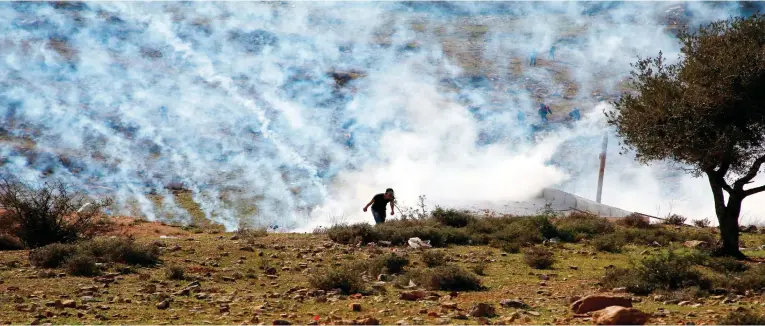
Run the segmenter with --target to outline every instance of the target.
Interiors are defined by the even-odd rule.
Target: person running
[[[530,55],[530,66],[536,66],[537,52],[536,50],[533,50]]]
[[[547,123],[548,120],[547,117],[548,114],[552,114],[550,107],[542,103],[541,105],[540,103],[540,108],[538,111],[539,114],[541,119],[544,123]]]
[[[570,113],[569,112],[569,117],[574,121],[578,121],[581,119],[581,115],[579,109],[575,107],[574,107]]]
[[[550,60],[554,60],[555,58],[555,49],[556,51],[555,45],[551,46],[551,47],[549,51],[548,59]]]
[[[381,224],[385,222],[386,216],[386,204],[390,203],[391,211],[391,215],[394,215],[394,202],[395,198],[393,189],[389,188],[384,193],[380,193],[374,196],[373,199],[362,209],[366,213],[370,205],[372,206],[372,214],[376,224]]]

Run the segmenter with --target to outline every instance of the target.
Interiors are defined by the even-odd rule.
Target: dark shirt
[[[386,205],[391,201],[385,198],[383,193],[381,193],[376,195],[373,198],[374,202],[372,206],[371,205],[372,210],[379,212],[385,213],[386,211]]]

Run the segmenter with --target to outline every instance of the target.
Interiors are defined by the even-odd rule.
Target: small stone
[[[516,300],[505,299],[500,301],[500,305],[504,307],[511,308],[524,309],[529,308],[527,304],[521,301],[517,300]]]
[[[163,300],[163,301],[157,304],[156,307],[156,308],[161,310],[168,309],[170,305],[169,301],[167,300]]]
[[[612,306],[596,311],[593,315],[596,324],[603,325],[643,325],[649,320],[649,316],[637,309],[618,306]]]
[[[355,312],[357,312],[361,311],[362,308],[360,303],[351,303],[350,305],[350,309]]]
[[[569,266],[569,269],[573,270],[577,270],[580,269],[576,266]]]
[[[476,317],[492,317],[496,315],[494,306],[490,304],[486,303],[478,303],[471,309],[470,314],[471,316]]]

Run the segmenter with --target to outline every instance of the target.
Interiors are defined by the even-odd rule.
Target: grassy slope
[[[208,299],[171,295],[190,282],[165,280],[165,268],[138,268],[138,274],[119,275],[117,282],[106,287],[87,277],[36,278],[39,271],[27,266],[26,251],[0,251],[0,324],[31,323],[40,315],[51,314],[45,321],[55,324],[91,323],[96,324],[158,324],[167,322],[174,324],[217,324],[271,322],[277,319],[287,319],[294,323],[307,323],[317,314],[324,322],[329,315],[348,320],[371,314],[385,324],[392,324],[407,317],[419,318],[426,324],[435,324],[440,318],[426,315],[429,311],[445,316],[453,313],[441,310],[435,301],[410,302],[398,299],[401,290],[388,284],[388,294],[316,303],[311,297],[300,303],[284,293],[293,288],[308,288],[307,276],[316,268],[354,259],[366,259],[375,254],[376,249],[360,248],[334,244],[328,249],[324,247],[330,243],[326,235],[272,234],[256,240],[255,252],[240,251],[242,244],[230,238],[230,234],[192,234],[182,239],[161,239],[170,249],[177,245],[180,250],[163,252],[164,266],[183,266],[188,275],[201,277],[202,292],[211,294]],[[482,260],[489,262],[482,280],[489,289],[481,292],[463,292],[451,300],[467,311],[477,302],[494,303],[499,316],[509,316],[516,311],[522,311],[516,323],[529,324],[555,323],[574,324],[592,323],[588,318],[574,317],[568,307],[571,298],[598,292],[597,282],[609,265],[626,267],[644,251],[653,252],[663,250],[659,248],[628,247],[622,254],[595,253],[591,248],[577,244],[564,244],[554,250],[557,261],[552,270],[536,270],[524,265],[521,254],[503,254],[494,248],[475,246],[457,246],[446,249],[461,265],[469,267]],[[666,318],[653,318],[652,323],[669,324],[692,322],[698,324],[713,323],[716,318],[739,306],[759,308],[762,299],[757,296],[746,296],[731,304],[722,304],[719,299],[706,298],[693,301],[704,304],[698,308],[659,303],[647,295],[635,307],[652,314],[661,306],[668,314]],[[69,298],[82,301],[77,289],[95,285],[99,288],[88,308],[80,309],[46,307],[46,303]],[[499,307],[501,299],[519,299],[531,306],[538,316],[516,309]],[[223,280],[222,276],[233,276],[237,273],[246,274],[249,269],[255,270],[256,279]],[[744,235],[747,246],[759,246],[765,239],[763,235]],[[174,299],[168,310],[159,310],[155,306],[166,293]],[[258,268],[265,264],[279,269],[276,278],[269,278]],[[417,251],[403,248],[383,248],[383,252],[394,250],[409,252],[411,260],[420,264]],[[38,305],[36,312],[16,311],[17,302],[26,305]],[[143,294],[138,291],[151,282],[158,286],[155,294]],[[471,317],[467,320],[451,319],[451,323],[477,324],[479,319]],[[354,312],[348,307],[351,302],[361,302],[362,312]],[[139,237],[139,241],[157,241],[160,235]],[[230,311],[222,314],[220,307],[223,302],[229,302]],[[765,251],[746,251],[751,256],[765,256]],[[547,274],[550,278],[542,285],[539,274]],[[257,308],[267,302],[269,307],[258,314]],[[139,274],[150,274],[150,280],[139,280]],[[308,269],[298,270],[299,263],[308,263]],[[118,300],[112,303],[114,297],[132,300],[128,303]],[[210,266],[211,261],[219,262],[217,267]],[[13,260],[20,264],[14,267]]]

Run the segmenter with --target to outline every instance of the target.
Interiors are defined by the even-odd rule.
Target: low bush
[[[96,261],[106,263],[117,263],[129,265],[151,266],[159,262],[159,248],[154,245],[147,245],[135,243],[133,239],[127,238],[113,238],[111,239],[97,239],[81,242],[74,244],[66,244],[56,243],[52,244],[32,250],[29,254],[30,263],[35,266],[46,268],[56,268],[61,267],[68,258],[77,255],[92,257]]]
[[[348,263],[341,266],[326,268],[324,270],[311,274],[308,278],[309,285],[314,288],[329,291],[339,289],[342,293],[347,294],[363,293],[365,290],[364,282],[361,275],[363,268],[356,264],[352,264]]]
[[[101,273],[97,265],[95,260],[92,256],[82,253],[78,253],[66,259],[64,263],[64,267],[69,275],[78,276],[95,276]]]
[[[648,294],[656,290],[671,291],[696,286],[702,289],[708,289],[711,284],[707,279],[703,278],[699,271],[693,267],[698,257],[690,255],[679,255],[673,252],[645,258],[630,268],[616,268],[608,271],[601,283],[609,288],[625,287],[627,291],[636,294]]]
[[[29,256],[30,263],[34,266],[44,268],[57,268],[63,266],[63,265],[67,259],[73,256],[77,253],[77,246],[70,244],[53,243],[46,246],[31,250]]]
[[[536,269],[547,269],[551,267],[555,263],[555,259],[553,253],[545,248],[537,247],[533,247],[524,250],[524,262],[529,266]]]
[[[565,241],[577,241],[581,239],[589,239],[597,236],[614,232],[614,226],[611,222],[604,218],[589,214],[579,213],[574,213],[567,216],[559,218],[554,222],[559,237]]]
[[[465,269],[459,266],[451,264],[447,264],[430,269],[420,269],[408,272],[403,279],[411,280],[416,284],[424,287],[430,290],[455,291],[475,291],[484,289],[479,279],[476,275]]]
[[[170,266],[172,267],[168,267],[165,271],[165,275],[168,280],[184,280],[185,278],[185,271],[182,267],[176,266]]]
[[[25,249],[23,245],[19,239],[11,235],[5,234],[0,234],[0,251],[19,250]]]
[[[330,239],[335,242],[345,244],[356,244],[360,242],[364,243],[375,242],[381,239],[379,233],[371,225],[364,223],[357,223],[359,224],[345,225],[334,225],[327,230],[327,233]]]
[[[438,250],[429,250],[422,253],[422,260],[424,264],[428,267],[434,267],[443,265],[447,263],[447,258],[445,252]]]
[[[731,311],[725,316],[721,318],[717,321],[717,324],[722,325],[765,325],[765,315],[752,313],[752,312],[746,310],[744,311]]]
[[[377,275],[381,273],[400,274],[410,262],[408,258],[398,254],[394,253],[389,253],[377,257],[370,262],[368,268],[367,268],[372,275]]]
[[[686,217],[676,214],[672,214],[668,216],[663,220],[663,224],[678,226],[684,225],[687,219]]]
[[[739,293],[743,293],[747,290],[752,290],[759,291],[765,288],[765,266],[761,265],[755,265],[742,272],[733,274],[716,279],[716,287],[725,288]]]
[[[451,227],[460,228],[465,227],[471,222],[476,219],[466,211],[460,211],[452,209],[444,209],[437,207],[432,213],[432,217],[438,222],[443,225]]]
[[[591,242],[592,245],[597,251],[613,253],[617,253],[621,252],[623,247],[625,243],[624,239],[617,234],[609,234],[594,238]]]
[[[618,220],[618,224],[628,227],[639,228],[646,228],[650,227],[650,222],[643,216],[639,214],[633,213],[623,218]]]
[[[487,266],[487,263],[483,262],[480,262],[471,266],[471,271],[477,275],[481,276],[485,276],[485,270]]]
[[[242,241],[247,242],[251,242],[258,238],[265,237],[268,235],[267,229],[262,227],[260,228],[251,228],[246,226],[242,226],[236,230],[234,235]]]
[[[705,228],[709,227],[711,225],[711,221],[709,219],[705,218],[703,219],[695,220],[694,219],[693,224],[698,227]]]
[[[515,254],[519,253],[522,247],[519,243],[515,242],[503,241],[492,241],[488,244],[491,246],[499,249],[506,253]]]

